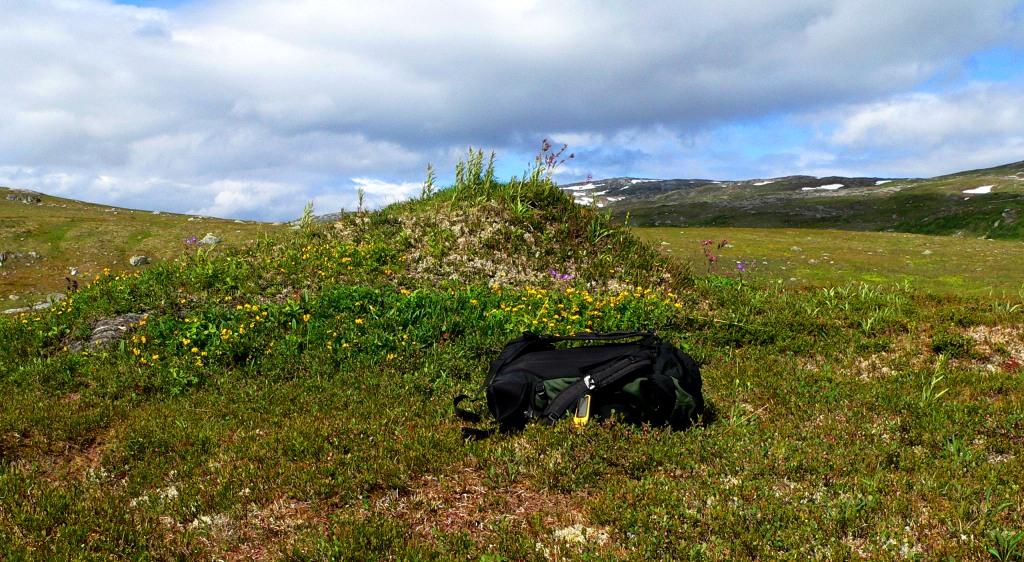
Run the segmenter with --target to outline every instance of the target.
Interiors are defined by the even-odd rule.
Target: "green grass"
[[[926,293],[910,287],[847,284],[822,290],[692,274],[592,211],[575,206],[539,175],[509,184],[490,183],[480,156],[473,156],[453,189],[374,213],[348,213],[337,223],[278,233],[244,246],[192,252],[138,273],[105,275],[48,312],[0,320],[0,559],[143,558],[596,560],[842,558],[985,560],[1012,554],[1024,517],[1020,510],[1024,389],[1020,300]],[[476,389],[498,349],[524,329],[563,332],[654,328],[702,362],[706,395],[714,411],[707,424],[685,432],[613,425],[574,430],[566,424],[466,443],[450,408],[453,396]],[[114,346],[75,354],[65,349],[99,318],[133,310],[149,312],[147,321]],[[555,281],[548,269],[575,274],[570,282]]]
[[[713,250],[719,260],[712,269],[722,275],[739,276],[736,266],[738,260],[750,265],[746,277],[764,281],[778,280],[791,287],[823,287],[862,282],[872,284],[906,284],[933,293],[1024,299],[1024,245],[1015,241],[980,240],[973,238],[921,235],[901,233],[852,233],[840,230],[773,228],[634,228],[636,235],[657,247],[667,256],[683,261],[696,271],[708,271],[708,261],[701,248],[701,240],[729,241],[728,247]]]

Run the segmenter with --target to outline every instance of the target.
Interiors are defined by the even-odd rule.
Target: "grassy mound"
[[[853,557],[984,558],[990,548],[1005,554],[1024,521],[1018,509],[1024,391],[1019,303],[928,296],[904,288],[861,285],[799,292],[717,276],[694,278],[600,214],[574,205],[537,170],[526,179],[495,183],[478,153],[460,168],[456,185],[423,199],[263,238],[243,249],[198,249],[137,274],[106,274],[53,309],[0,320],[0,558],[138,558],[447,559]],[[701,360],[715,420],[688,432],[618,426],[531,428],[521,434],[465,444],[451,412],[451,397],[478,387],[488,362],[505,341],[525,330],[562,332],[654,328]],[[97,322],[127,313],[148,314],[114,344],[96,348],[88,342]],[[941,352],[969,339],[970,352],[946,358]]]

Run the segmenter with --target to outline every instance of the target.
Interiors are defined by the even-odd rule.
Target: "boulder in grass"
[[[42,203],[41,194],[32,191],[24,190],[12,190],[5,198],[9,201],[13,201],[28,204],[38,204]]]
[[[84,341],[75,341],[70,343],[69,350],[75,352],[88,348],[96,348],[120,340],[143,320],[148,315],[136,313],[127,313],[100,320],[93,324],[91,333],[88,339]]]
[[[222,242],[222,239],[218,237],[212,233],[207,233],[199,242],[199,244],[209,246],[214,246]]]
[[[146,256],[142,255],[138,255],[136,256],[132,256],[129,260],[129,264],[132,266],[139,266],[144,265],[150,263],[150,259]]]

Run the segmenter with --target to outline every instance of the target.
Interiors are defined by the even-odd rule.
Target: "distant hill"
[[[577,203],[607,208],[620,217],[629,214],[631,224],[643,226],[724,226],[828,228],[849,230],[890,231],[1013,239],[1024,239],[1024,161],[992,168],[967,171],[926,179],[907,178],[790,176],[733,181],[701,179],[677,179],[615,178],[562,185],[562,189],[572,195]]]
[[[200,239],[210,232],[230,245],[251,239],[260,233],[280,227],[264,223],[120,208],[55,197],[33,191],[0,187],[0,310],[25,306],[44,294],[65,290],[67,277],[81,280],[101,273],[106,269],[114,273],[146,266],[132,266],[128,261],[134,256],[144,256],[153,261],[174,258],[185,249],[185,240],[193,236]],[[78,275],[72,276],[72,267]]]

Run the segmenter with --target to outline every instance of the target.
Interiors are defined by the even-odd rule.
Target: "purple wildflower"
[[[574,275],[570,273],[562,273],[554,269],[549,269],[549,274],[556,280],[563,281],[567,281],[573,279]]]

